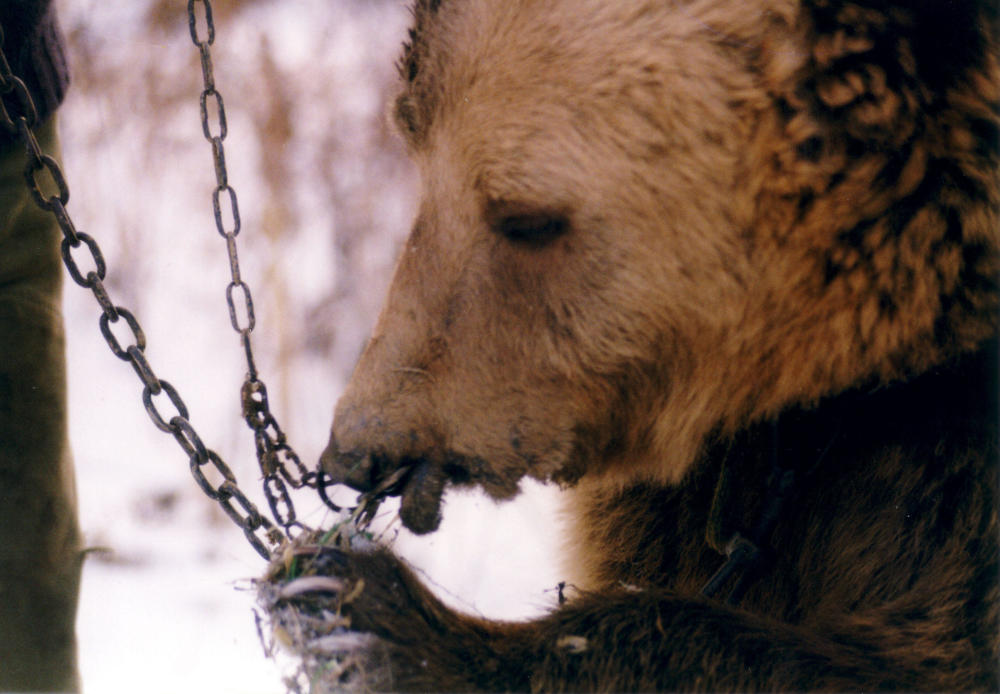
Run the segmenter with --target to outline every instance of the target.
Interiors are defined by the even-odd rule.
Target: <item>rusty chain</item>
[[[250,338],[257,322],[250,288],[242,279],[238,257],[237,240],[241,226],[236,190],[229,183],[225,157],[224,141],[228,133],[224,101],[215,84],[211,47],[216,39],[211,0],[188,0],[187,6],[190,37],[199,51],[203,84],[199,102],[203,135],[211,146],[216,182],[211,198],[216,229],[225,242],[229,263],[231,280],[226,289],[226,299],[232,328],[238,334],[247,365],[246,378],[241,390],[243,416],[254,435],[257,458],[262,476],[264,493],[276,522],[290,532],[291,527],[300,527],[288,489],[307,487],[319,489],[322,498],[332,509],[341,510],[326,496],[323,472],[309,471],[287,441],[286,436],[270,409],[266,386],[259,376]],[[214,111],[214,123],[209,112]]]
[[[208,33],[204,41],[197,36],[196,0],[188,0],[190,34],[200,51],[205,87],[200,99],[204,135],[212,145],[218,187],[213,193],[213,211],[219,232],[227,242],[232,280],[225,291],[232,325],[240,336],[249,369],[241,393],[244,417],[254,434],[258,458],[264,478],[264,492],[277,523],[285,529],[285,533],[264,516],[240,488],[231,469],[214,450],[208,449],[190,420],[188,408],[171,382],[159,378],[145,355],[146,337],[134,313],[112,301],[104,284],[108,267],[96,239],[77,229],[66,207],[71,193],[57,160],[42,151],[33,130],[38,124],[37,108],[24,82],[14,74],[3,51],[4,35],[0,26],[0,127],[20,139],[28,154],[23,176],[36,206],[53,215],[63,235],[59,252],[72,281],[92,292],[100,308],[99,329],[113,355],[131,364],[142,384],[142,402],[154,426],[171,435],[188,457],[190,470],[197,484],[243,531],[251,546],[265,559],[272,558],[268,545],[279,545],[294,526],[300,527],[285,482],[295,487],[313,486],[333,509],[341,510],[327,498],[322,473],[309,472],[289,445],[269,407],[266,389],[257,372],[249,339],[255,323],[249,287],[241,280],[235,242],[240,227],[235,191],[228,185],[222,141],[227,133],[222,96],[215,90],[209,48],[215,36],[209,0],[201,0]],[[208,99],[216,100],[219,128],[215,135],[209,130]],[[233,225],[229,230],[224,227],[220,197],[227,194]],[[131,343],[124,347],[111,328],[121,322],[127,329]],[[84,247],[92,265],[87,271],[82,270],[73,250]],[[244,321],[239,319],[234,296],[238,289],[244,300]],[[160,412],[164,397],[173,408],[169,417]],[[46,188],[56,191],[48,196],[43,190],[42,174],[47,174]],[[207,475],[222,479],[215,485]],[[296,469],[294,474],[288,471],[288,463]]]
[[[131,364],[143,386],[142,401],[149,416],[156,427],[172,436],[188,456],[191,472],[199,485],[243,531],[253,548],[265,559],[271,558],[266,542],[277,545],[282,539],[281,533],[256,507],[238,487],[232,471],[215,452],[207,448],[190,421],[187,407],[172,384],[158,377],[145,356],[146,340],[143,330],[132,312],[112,301],[104,285],[107,267],[99,245],[93,237],[78,230],[66,208],[71,193],[56,159],[42,152],[33,130],[38,124],[36,107],[23,81],[13,74],[3,51],[3,32],[0,26],[0,126],[20,139],[25,146],[28,160],[24,170],[26,183],[36,206],[52,214],[62,232],[61,255],[70,277],[76,284],[91,290],[101,309],[99,328],[112,353],[118,358]],[[84,273],[72,251],[82,247],[87,250],[93,267]],[[131,334],[132,343],[125,347],[111,329],[122,322]],[[164,395],[172,406],[175,414],[165,417],[154,399]],[[215,487],[202,469],[209,463],[223,481]],[[44,172],[48,174],[50,188],[54,187],[56,193],[46,196],[38,175]]]
[[[13,74],[3,51],[3,30],[0,26],[0,127],[21,139],[29,157],[23,174],[35,205],[52,214],[62,231],[61,256],[70,277],[77,285],[91,290],[101,310],[99,329],[113,355],[131,364],[143,387],[141,399],[153,425],[172,436],[187,456],[194,481],[241,528],[253,548],[266,560],[272,557],[266,543],[276,546],[292,535],[292,529],[309,530],[298,519],[288,488],[314,488],[327,506],[338,512],[344,510],[330,499],[326,488],[333,483],[323,471],[310,471],[302,463],[270,409],[266,387],[259,375],[250,339],[257,322],[250,287],[241,277],[236,238],[242,229],[236,192],[229,182],[223,142],[228,133],[223,99],[215,84],[211,50],[215,37],[211,0],[187,0],[189,34],[200,55],[203,89],[199,98],[202,132],[211,146],[216,183],[211,199],[216,230],[225,241],[231,275],[225,294],[232,329],[238,334],[248,370],[240,392],[243,418],[254,435],[256,455],[262,476],[263,491],[275,522],[265,518],[238,485],[234,473],[216,452],[207,448],[191,422],[187,406],[172,384],[156,375],[145,354],[146,337],[136,317],[128,309],[113,302],[103,283],[108,267],[96,239],[77,229],[66,208],[70,192],[65,177],[56,160],[42,151],[33,131],[38,124],[37,109],[24,82]],[[350,516],[366,524],[394,483],[392,479],[360,497]],[[84,247],[93,267],[84,273],[73,251]],[[112,328],[122,321],[132,342],[124,347]],[[38,177],[47,172],[48,186],[57,192],[46,197]],[[174,410],[169,418],[160,413],[166,399]],[[215,485],[206,472],[222,481]],[[215,112],[214,125],[209,112]]]
[[[231,280],[226,289],[226,300],[232,328],[238,334],[247,365],[246,378],[241,389],[242,415],[254,435],[257,458],[262,477],[263,490],[274,519],[290,536],[292,527],[307,529],[298,519],[287,485],[295,489],[306,487],[316,490],[324,504],[335,512],[350,511],[350,517],[364,525],[370,522],[382,499],[391,492],[396,482],[391,479],[360,496],[356,506],[346,509],[333,502],[326,491],[334,483],[323,470],[311,471],[304,466],[270,409],[266,386],[259,376],[252,348],[251,337],[256,321],[250,286],[242,280],[236,239],[242,229],[236,192],[229,182],[223,142],[228,133],[224,102],[221,93],[216,89],[211,49],[216,37],[211,0],[188,0],[187,7],[190,38],[199,51],[203,86],[199,99],[202,134],[211,146],[216,182],[212,195],[213,213],[217,231],[225,241]],[[242,313],[234,296],[237,291],[242,299]],[[210,109],[215,111],[214,131],[209,114]],[[198,6],[203,9],[199,21]]]

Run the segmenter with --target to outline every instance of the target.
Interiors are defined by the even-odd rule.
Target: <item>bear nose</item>
[[[377,468],[369,452],[341,451],[336,439],[332,434],[330,440],[320,459],[320,464],[323,470],[329,474],[335,483],[345,484],[358,491],[363,492],[371,491],[375,486]]]

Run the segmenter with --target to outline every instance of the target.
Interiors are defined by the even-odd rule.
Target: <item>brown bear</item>
[[[393,115],[423,176],[422,202],[379,322],[338,408],[322,466],[334,479],[366,491],[392,484],[404,524],[420,534],[436,529],[445,485],[478,485],[498,500],[513,497],[525,475],[563,485],[571,528],[567,580],[579,589],[549,615],[527,623],[500,623],[462,615],[442,605],[389,549],[327,551],[323,565],[348,584],[342,604],[380,688],[407,691],[790,691],[955,690],[998,691],[997,327],[1000,230],[998,10],[989,0],[417,0]]]

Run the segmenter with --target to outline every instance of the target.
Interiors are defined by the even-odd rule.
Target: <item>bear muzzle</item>
[[[331,435],[328,445],[320,457],[320,467],[338,484],[343,484],[365,494],[373,494],[380,498],[386,496],[401,496],[401,502],[399,514],[404,526],[418,534],[425,534],[438,529],[441,519],[441,504],[447,476],[442,465],[436,463],[429,457],[411,456],[395,459],[385,454],[366,450],[341,450],[335,435]]]

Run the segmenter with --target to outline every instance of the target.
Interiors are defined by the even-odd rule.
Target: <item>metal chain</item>
[[[326,490],[333,482],[325,472],[308,470],[297,455],[270,409],[266,386],[259,376],[250,340],[256,321],[250,286],[241,278],[236,239],[241,229],[237,196],[228,179],[223,142],[228,132],[223,98],[215,86],[210,46],[214,43],[215,31],[210,0],[188,0],[188,23],[192,41],[199,50],[204,89],[199,99],[203,135],[211,145],[216,182],[212,195],[212,207],[217,230],[226,243],[231,279],[225,291],[231,326],[239,336],[248,369],[241,390],[242,415],[254,435],[256,455],[262,475],[263,492],[277,525],[265,517],[239,487],[233,472],[216,452],[206,447],[190,420],[187,406],[172,384],[158,377],[145,356],[146,335],[130,310],[113,303],[103,283],[108,268],[96,239],[78,230],[66,209],[70,191],[57,161],[42,151],[33,131],[38,124],[37,109],[23,81],[14,75],[3,52],[3,32],[0,26],[0,125],[24,143],[29,158],[23,175],[35,204],[52,214],[62,231],[61,256],[72,281],[92,292],[100,307],[99,328],[113,355],[131,364],[143,386],[142,402],[154,426],[172,436],[188,457],[191,472],[197,484],[243,531],[251,545],[266,560],[272,556],[265,542],[278,546],[295,528],[307,529],[298,519],[288,488],[313,487],[327,506],[338,512],[344,510],[330,499]],[[365,495],[352,515],[372,514],[385,490]],[[85,246],[93,268],[82,272],[73,251]],[[124,348],[111,327],[123,321],[132,342]],[[166,397],[173,409],[172,416],[164,417],[154,399]],[[43,194],[39,176],[46,171],[54,195]],[[217,486],[208,479],[205,470],[223,479]],[[215,112],[214,130],[210,110]],[[198,6],[203,7],[199,22]]]
[[[266,543],[278,545],[285,536],[271,521],[264,517],[238,486],[234,474],[217,453],[208,449],[190,421],[188,409],[176,389],[167,381],[158,377],[145,356],[146,338],[135,316],[128,310],[112,301],[104,285],[106,263],[95,238],[77,230],[66,208],[70,193],[63,174],[54,158],[42,152],[33,130],[38,123],[37,109],[23,81],[13,74],[3,51],[3,30],[0,26],[0,127],[19,138],[26,148],[28,160],[23,174],[35,205],[52,214],[62,231],[61,255],[70,276],[76,284],[91,290],[102,311],[99,320],[100,330],[114,356],[131,364],[143,386],[142,400],[148,415],[156,427],[172,436],[188,457],[192,475],[205,494],[218,503],[226,514],[241,528],[253,548],[266,560],[272,557]],[[244,387],[244,412],[258,439],[258,451],[264,448],[274,462],[273,469],[280,471],[292,454],[290,448],[285,453],[283,434],[267,408],[266,391],[256,377],[249,345],[249,331],[252,327],[252,306],[248,288],[239,282],[238,267],[235,263],[235,247],[227,236],[234,268],[234,286],[243,288],[250,320],[245,333],[244,343],[252,373]],[[265,492],[273,511],[278,503],[287,502],[288,509],[278,522],[287,529],[294,522],[294,511],[282,485],[265,482]],[[124,347],[111,329],[121,322],[127,327],[132,342]],[[84,272],[72,251],[84,247],[93,266]],[[57,191],[47,197],[39,177],[47,172],[47,188]],[[161,413],[164,395],[173,409],[168,417]],[[230,193],[237,225],[231,234],[233,239],[238,231],[238,216],[235,205],[235,193]],[[208,478],[206,471],[223,479],[216,487]],[[225,170],[222,166],[220,189],[225,190]],[[217,161],[221,161],[221,141],[219,137]],[[207,58],[207,50],[203,50],[203,66]],[[236,310],[230,301],[231,318]]]
[[[296,489],[308,487],[318,490],[323,501],[336,512],[341,510],[325,493],[329,481],[324,473],[309,471],[287,441],[286,436],[270,409],[266,386],[259,377],[251,343],[251,335],[257,322],[250,287],[242,278],[237,250],[237,239],[241,226],[236,190],[229,183],[223,143],[228,133],[224,102],[221,93],[216,89],[211,52],[215,37],[211,0],[188,0],[187,8],[190,36],[200,55],[203,88],[199,100],[203,135],[211,146],[217,187],[212,192],[212,204],[217,231],[225,241],[229,262],[231,280],[225,293],[232,328],[239,336],[247,365],[246,379],[241,389],[242,415],[254,434],[257,457],[262,476],[264,493],[276,522],[289,532],[292,527],[304,527],[297,520],[295,509],[288,491],[288,485]],[[209,114],[210,110],[215,112],[214,124]]]

